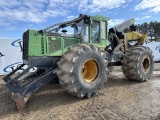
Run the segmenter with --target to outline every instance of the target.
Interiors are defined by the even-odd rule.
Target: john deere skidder
[[[5,82],[5,86],[12,92],[12,98],[16,103],[17,106],[20,111],[24,109],[32,93],[47,83],[51,81],[58,76],[59,82],[63,89],[72,95],[82,98],[83,97],[90,97],[97,93],[107,79],[107,71],[110,66],[118,65],[122,65],[122,69],[124,74],[129,80],[146,81],[151,76],[153,69],[153,58],[152,51],[147,47],[142,46],[145,40],[147,35],[136,32],[136,28],[134,25],[134,19],[131,19],[117,26],[107,30],[108,22],[109,18],[102,16],[92,16],[84,15],[80,14],[79,17],[73,20],[61,23],[55,24],[51,26],[41,30],[27,30],[23,35],[23,64],[15,70],[3,78]],[[11,77],[14,73],[23,67],[25,65],[29,65],[26,69],[15,77]],[[37,71],[26,76],[26,74],[32,67],[38,67]]]

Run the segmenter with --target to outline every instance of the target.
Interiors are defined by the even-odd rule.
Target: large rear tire
[[[140,82],[148,80],[152,73],[153,73],[154,65],[152,52],[149,47],[139,46],[137,46],[132,48],[128,50],[127,50],[123,56],[122,66],[123,74],[129,79],[133,80],[142,81]]]
[[[60,62],[58,62],[58,69],[57,73],[59,80],[60,83],[62,87],[63,88],[69,93],[73,95],[81,98],[84,97],[89,97],[94,94],[98,92],[98,90],[102,87],[104,83],[107,79],[106,75],[107,67],[107,63],[105,59],[105,54],[98,48],[92,45],[84,44],[78,44],[72,47],[72,48],[62,55]]]

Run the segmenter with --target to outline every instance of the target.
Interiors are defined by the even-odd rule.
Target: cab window
[[[102,36],[102,39],[106,39],[106,28],[107,30],[106,26],[106,22],[104,21],[102,21],[102,34],[101,32]]]
[[[92,39],[94,43],[97,43],[98,42],[99,44],[100,40],[100,22],[98,21],[93,21],[92,28]]]

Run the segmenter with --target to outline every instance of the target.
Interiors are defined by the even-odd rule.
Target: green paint
[[[29,30],[29,36],[27,36],[28,38],[29,43],[28,48],[28,55],[31,56],[61,56],[65,51],[66,53],[67,49],[73,45],[78,44],[76,43],[81,43],[81,38],[72,37],[68,37],[60,35],[58,36],[48,35],[47,33],[43,32],[43,34],[40,34],[36,35],[37,30]],[[103,16],[98,15],[96,16],[88,16],[87,14],[87,17],[89,17],[90,22],[88,30],[89,34],[89,43],[94,45],[98,47],[105,47],[109,45],[108,36],[108,29],[107,31],[108,21],[110,19]],[[93,23],[94,21],[98,21],[100,25],[100,39],[98,43],[93,42],[92,37],[92,29]],[[106,37],[105,39],[103,38],[102,37],[102,21],[106,23],[105,29]]]
[[[44,56],[46,53],[46,39],[45,41],[46,37],[44,34],[43,36],[39,34],[40,35],[36,35],[34,34],[38,31],[34,30],[29,30],[29,38],[28,36],[29,40],[28,38],[29,42],[29,44],[28,48],[29,46],[28,51],[29,51],[28,54],[30,56]],[[44,50],[44,53],[42,53],[43,51],[41,50]]]

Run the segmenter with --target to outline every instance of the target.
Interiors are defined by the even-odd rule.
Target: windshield
[[[84,23],[82,19],[81,21],[75,24],[74,27],[74,34],[77,35],[81,34],[83,25]]]
[[[71,37],[76,37],[81,38],[82,42],[84,43],[88,43],[89,41],[89,25],[88,23],[90,22],[84,22],[84,19],[76,19],[78,20],[69,21],[62,23],[55,24],[44,29],[44,31],[47,31],[49,33],[57,34],[62,36]]]

